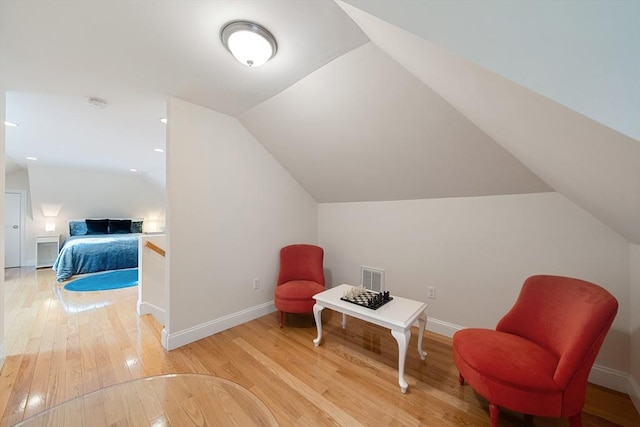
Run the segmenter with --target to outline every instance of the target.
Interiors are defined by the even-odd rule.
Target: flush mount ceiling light
[[[275,54],[277,50],[277,45],[275,39],[269,31],[255,23],[244,21],[234,21],[223,27],[221,33],[221,39],[223,44],[239,62],[250,67],[257,67],[262,65],[272,58]]]

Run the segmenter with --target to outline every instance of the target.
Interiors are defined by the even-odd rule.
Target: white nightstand
[[[60,234],[55,235],[36,235],[36,268],[48,267],[52,267],[57,257],[59,250]]]

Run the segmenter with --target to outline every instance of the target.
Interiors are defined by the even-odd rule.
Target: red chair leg
[[[465,382],[464,378],[460,372],[459,375],[459,384],[463,386],[464,386]]]
[[[283,328],[283,312],[281,311],[279,311],[279,327],[282,328]]]
[[[581,412],[580,412],[577,414],[569,417],[569,421],[570,427],[582,427],[581,418]]]
[[[491,422],[491,427],[498,427],[499,417],[499,407],[495,405],[490,403],[489,405],[489,409]]]

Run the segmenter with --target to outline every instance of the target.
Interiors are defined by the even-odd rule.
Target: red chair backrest
[[[559,362],[554,375],[555,382],[563,389],[569,386],[570,381],[584,382],[586,387],[587,378],[592,365],[617,312],[618,302],[607,290],[590,282],[566,277],[543,275],[528,277],[523,285],[520,295],[511,310],[499,321],[496,330],[517,335],[539,344],[559,357]],[[577,383],[576,388],[583,387]]]
[[[317,246],[306,244],[296,244],[287,246],[281,249],[280,254],[280,266],[277,284],[278,285],[294,280],[305,280],[314,281],[324,286],[325,282],[323,266],[323,260],[324,252],[322,248]]]

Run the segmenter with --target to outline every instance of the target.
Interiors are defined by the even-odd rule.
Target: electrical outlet
[[[431,286],[429,286],[428,289],[428,293],[427,298],[435,300],[436,298],[436,288]]]
[[[254,278],[252,284],[253,290],[255,290],[259,289],[259,278]]]

